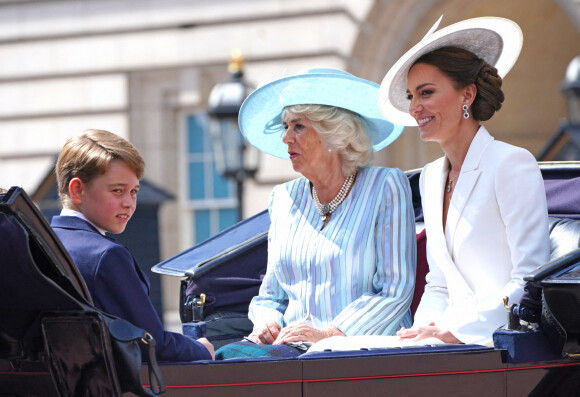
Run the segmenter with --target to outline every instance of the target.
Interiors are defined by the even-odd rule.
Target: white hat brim
[[[347,109],[360,115],[367,125],[369,134],[373,142],[373,149],[377,151],[387,146],[399,137],[403,130],[403,126],[394,124],[385,118],[381,112],[376,100],[378,93],[379,85],[375,83],[336,69],[312,69],[311,72],[279,79],[260,87],[248,96],[241,106],[238,119],[240,130],[247,141],[262,151],[277,157],[288,159],[288,148],[282,141],[283,131],[281,113],[286,106],[308,104],[326,105]]]
[[[407,75],[410,68],[419,57],[438,48],[449,46],[461,47],[472,52],[497,69],[500,76],[504,78],[511,69],[519,56],[523,43],[523,35],[519,26],[514,22],[508,19],[495,17],[482,17],[462,21],[448,26],[425,37],[402,56],[388,71],[380,86],[378,99],[380,108],[383,114],[395,123],[408,126],[417,126],[416,120],[408,113],[409,103],[406,93],[407,87]]]

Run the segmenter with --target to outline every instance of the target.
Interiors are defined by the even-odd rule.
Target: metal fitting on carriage
[[[206,295],[202,293],[198,296],[192,295],[187,296],[183,306],[182,318],[182,322],[198,322],[204,320],[204,308],[206,299]]]

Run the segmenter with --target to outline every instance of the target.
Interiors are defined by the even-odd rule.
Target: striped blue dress
[[[402,326],[411,327],[410,306],[413,295],[416,266],[416,240],[414,214],[409,183],[402,171],[398,169],[378,167],[365,167],[360,170],[350,193],[334,212],[327,226],[322,230],[323,223],[312,198],[309,181],[303,177],[275,187],[272,193],[269,208],[271,223],[269,238],[267,271],[259,292],[250,304],[249,317],[258,328],[268,321],[275,321],[283,326],[303,322],[320,329],[333,325],[347,335],[392,335]]]

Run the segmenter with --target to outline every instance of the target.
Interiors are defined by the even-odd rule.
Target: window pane
[[[189,163],[189,181],[190,199],[201,199],[205,198],[204,175],[204,168],[203,163]]]
[[[230,186],[232,191],[234,190],[234,182],[225,178],[220,174],[218,172],[214,163],[212,166],[213,177],[214,189],[214,198],[226,198],[230,197]]]
[[[235,182],[228,178],[223,177],[217,170],[209,132],[209,125],[207,116],[203,114],[187,115],[187,141],[186,148],[188,192],[190,200],[194,239],[193,244],[198,243],[235,224],[238,220],[238,209],[236,205],[237,192]]]
[[[219,230],[221,231],[231,226],[237,222],[238,218],[238,213],[237,209],[233,208],[235,209],[223,209],[219,210]]]
[[[204,126],[201,122],[200,118],[195,116],[189,116],[187,126],[188,124],[188,153],[204,153],[204,140],[205,142]]]
[[[195,223],[194,221],[195,227],[195,243],[201,242],[207,239],[211,236],[210,227],[210,210],[198,210],[194,212]]]

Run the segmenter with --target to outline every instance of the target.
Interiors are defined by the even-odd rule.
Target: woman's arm
[[[270,332],[271,338],[267,336],[264,332],[277,327],[272,324],[277,324],[278,333],[280,328],[284,323],[284,314],[287,308],[288,300],[284,291],[280,286],[274,273],[271,269],[269,264],[267,271],[260,288],[258,296],[255,296],[250,303],[248,316],[255,326],[252,335],[257,336],[263,334],[265,338],[263,342],[268,342],[272,343],[279,334]]]
[[[409,309],[413,296],[416,268],[416,237],[414,215],[410,187],[407,177],[399,169],[391,169],[382,185],[376,187],[380,194],[374,233],[374,244],[369,244],[367,249],[374,249],[375,263],[355,262],[355,266],[365,266],[374,267],[373,287],[375,294],[367,293],[352,302],[332,321],[332,325],[347,335],[362,335],[366,334],[387,335],[394,335],[399,328],[403,320],[410,321]]]
[[[550,253],[549,226],[545,188],[543,179],[539,168],[535,159],[528,151],[518,148],[498,164],[495,187],[500,213],[505,225],[512,265],[510,282],[503,288],[502,295],[509,296],[509,303],[518,303],[523,294],[524,277],[538,267],[548,262]]]
[[[266,273],[260,287],[258,295],[254,297],[250,303],[248,317],[254,324],[254,328],[252,335],[256,336],[268,331],[270,329],[274,329],[273,322],[279,326],[284,325],[284,314],[288,305],[288,297],[278,281],[275,270],[275,261],[278,256],[274,251],[273,247],[278,245],[273,244],[272,240],[278,238],[274,230],[275,218],[279,215],[274,204],[277,187],[275,187],[271,195],[269,205],[269,211],[272,222],[268,236],[268,260]],[[277,335],[272,334],[275,340]]]
[[[116,245],[102,253],[96,268],[94,292],[100,307],[105,308],[107,312],[125,319],[151,333],[156,341],[156,349],[157,359],[161,361],[189,361],[213,358],[213,346],[205,339],[200,342],[181,334],[164,330],[163,326],[149,298],[147,285],[137,272],[135,262],[128,250],[120,245]]]

